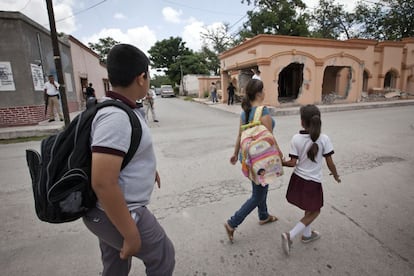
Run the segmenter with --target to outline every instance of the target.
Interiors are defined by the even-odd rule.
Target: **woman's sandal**
[[[233,236],[235,229],[233,228],[226,222],[224,225],[225,228],[230,242],[233,243]]]
[[[278,220],[279,219],[275,216],[271,215],[270,214],[266,220],[260,220],[259,223],[260,225],[264,225],[265,224],[274,222]]]

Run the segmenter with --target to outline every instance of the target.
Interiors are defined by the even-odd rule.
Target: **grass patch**
[[[46,136],[42,136],[24,137],[17,138],[5,139],[0,139],[0,144],[9,144],[20,143],[32,141],[39,141],[51,135],[44,135]]]
[[[190,96],[188,96],[184,97],[184,100],[187,101],[193,101],[194,99],[194,98]]]

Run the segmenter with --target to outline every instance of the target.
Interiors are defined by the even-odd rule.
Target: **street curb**
[[[376,102],[362,103],[352,104],[330,105],[317,105],[322,113],[331,112],[358,110],[381,108],[393,107],[404,106],[414,105],[414,100],[400,100],[402,101],[380,102]],[[281,108],[273,107],[269,108],[272,116],[282,116],[295,115],[299,114],[299,105],[293,109],[292,107],[288,108]]]
[[[0,132],[0,140],[4,140],[20,138],[36,137],[47,136],[55,134],[62,130],[62,128],[53,128],[49,129],[38,129],[18,130],[14,130],[2,132]]]
[[[0,140],[6,140],[10,139],[23,138],[52,135],[57,133],[63,129],[63,125],[40,125],[21,127],[0,128]],[[414,105],[414,100],[394,100],[390,101],[365,102],[346,104],[317,105],[322,113],[368,109],[392,107],[405,106]],[[286,116],[299,114],[299,109],[300,105],[284,107],[283,106],[275,107],[269,107],[271,116]],[[210,107],[236,114],[240,114],[241,110],[240,104],[229,106],[226,104],[213,104],[203,100],[195,100],[193,102],[204,104]],[[73,113],[75,116],[78,112]]]

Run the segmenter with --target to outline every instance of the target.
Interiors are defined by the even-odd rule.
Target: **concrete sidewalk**
[[[18,138],[42,136],[54,134],[63,129],[65,123],[58,121],[49,123],[46,119],[37,125],[0,128],[0,140]],[[331,112],[366,109],[391,107],[400,106],[414,105],[414,100],[386,100],[384,101],[363,102],[348,104],[334,104],[318,105],[318,106],[322,112]],[[229,105],[221,103],[213,103],[207,99],[195,98],[194,101],[198,103],[209,105],[210,107],[219,109],[237,114],[241,112],[240,104]],[[283,104],[280,106],[275,108],[271,108],[271,112],[272,116],[282,116],[299,114],[299,106],[293,106],[290,104]],[[74,112],[69,115],[72,120],[80,112]]]
[[[336,112],[341,111],[356,110],[378,108],[382,108],[400,106],[414,105],[414,100],[389,100],[379,101],[365,102],[346,104],[330,104],[318,105],[318,106],[322,113],[327,112]],[[271,112],[272,116],[279,116],[294,115],[299,114],[299,105],[286,104],[282,104],[281,106],[271,108]],[[206,104],[212,107],[234,113],[238,114],[241,112],[241,108],[240,104],[230,105],[219,103],[217,104],[205,99],[194,99],[194,101],[201,103]]]

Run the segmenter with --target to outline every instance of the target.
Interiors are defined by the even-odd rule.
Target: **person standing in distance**
[[[210,91],[213,104],[214,103],[218,102],[217,93],[217,88],[215,83],[213,81],[210,86]]]
[[[89,83],[89,85],[86,89],[86,100],[89,100],[87,99],[94,97],[92,98],[96,98],[95,91],[93,87],[92,88],[93,84],[91,83]]]
[[[254,76],[253,74],[252,79],[262,80],[261,79],[260,75],[261,73],[259,69],[255,69],[253,70]]]
[[[326,134],[321,133],[321,116],[320,111],[316,105],[307,105],[300,108],[301,124],[303,128],[299,133],[294,135],[291,141],[291,148],[289,153],[290,159],[289,161],[282,160],[282,165],[295,168],[291,176],[286,196],[288,202],[304,210],[304,217],[288,232],[282,233],[282,248],[286,255],[290,255],[290,250],[293,238],[298,234],[302,234],[301,241],[304,243],[309,243],[320,238],[320,233],[311,229],[311,224],[318,216],[323,205],[322,174],[322,163],[325,158],[328,168],[336,181],[340,183],[341,181],[332,158],[334,152],[332,144],[329,138]]]
[[[149,112],[151,111],[152,118],[154,122],[160,122],[157,119],[155,112],[155,105],[154,98],[156,97],[155,93],[153,89],[149,89],[146,96],[144,100],[144,105],[146,106],[145,111],[145,117],[148,122],[149,120]]]
[[[44,88],[45,97],[47,100],[47,104],[49,108],[49,118],[48,122],[52,122],[55,121],[55,115],[54,110],[56,109],[57,112],[59,117],[60,121],[63,121],[63,114],[60,107],[59,98],[59,84],[54,80],[54,76],[53,75],[49,75],[48,77],[49,81],[45,83]]]
[[[93,120],[91,128],[91,142],[92,158],[91,183],[98,199],[96,207],[89,210],[83,218],[84,223],[89,230],[98,237],[103,267],[102,276],[125,276],[129,274],[133,255],[142,260],[145,265],[147,275],[172,275],[175,264],[175,253],[174,246],[153,214],[147,208],[155,182],[160,188],[160,178],[156,168],[156,159],[150,130],[136,105],[136,100],[144,98],[149,88],[149,59],[140,49],[128,44],[118,44],[111,49],[107,57],[107,65],[108,77],[114,90],[107,93],[101,100],[115,99],[123,102],[132,108],[140,121],[142,129],[142,136],[139,147],[129,164],[121,171],[121,165],[131,143],[131,125],[128,115],[122,110],[112,106],[100,109]]]
[[[234,101],[235,88],[232,82],[231,81],[227,89],[228,93],[228,105],[233,105]]]

